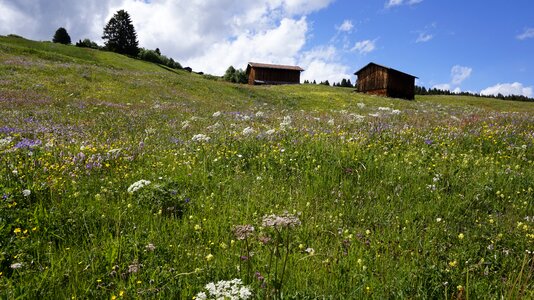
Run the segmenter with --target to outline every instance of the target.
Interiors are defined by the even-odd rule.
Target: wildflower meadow
[[[420,298],[442,299],[534,298],[534,104],[455,96],[427,96],[408,101],[363,95],[346,88],[311,86],[248,87],[214,80],[105,52],[1,37],[0,50],[0,299],[146,299],[387,299]]]

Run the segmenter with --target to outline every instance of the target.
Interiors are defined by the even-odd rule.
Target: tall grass
[[[360,95],[346,89],[310,86],[252,87],[209,81],[187,73],[176,73],[110,53],[92,52],[90,57],[73,47],[59,46],[0,38],[0,195],[0,294],[4,298],[192,298],[205,290],[207,283],[240,278],[251,290],[254,298],[314,299],[319,298],[355,299],[364,298],[531,298],[534,242],[534,117],[531,103],[505,104],[477,99],[428,97],[412,102]],[[270,215],[298,217],[299,225],[289,228],[273,227],[263,221]],[[255,229],[244,241],[235,235],[235,227],[246,223]],[[47,54],[34,54],[32,47]]]

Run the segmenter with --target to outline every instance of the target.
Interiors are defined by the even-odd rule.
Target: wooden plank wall
[[[391,97],[412,100],[414,99],[415,89],[415,78],[406,74],[401,73],[394,70],[389,70],[388,87],[388,96]]]
[[[300,84],[300,71],[296,70],[271,69],[269,68],[256,68],[252,67],[250,72],[249,79],[249,84],[253,84],[254,80],[258,80],[263,81],[267,83],[291,83]]]
[[[388,75],[387,70],[379,66],[371,65],[361,71],[358,75],[357,87],[359,92],[366,92],[373,93],[373,91],[381,91],[378,93],[382,94],[386,91],[387,87],[387,81]]]

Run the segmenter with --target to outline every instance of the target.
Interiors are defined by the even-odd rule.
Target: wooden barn
[[[379,65],[371,62],[354,74],[357,75],[357,91],[372,94],[395,98],[399,98],[411,100],[415,99],[415,80],[417,77],[391,68]]]
[[[250,62],[247,67],[246,72],[248,78],[248,82],[250,85],[273,84],[300,84],[300,73],[305,70],[297,66],[291,66],[256,63]]]

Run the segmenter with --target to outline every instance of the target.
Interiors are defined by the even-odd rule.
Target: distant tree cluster
[[[226,71],[223,77],[224,80],[230,82],[235,83],[239,83],[244,84],[248,83],[248,79],[245,71],[241,69],[236,69],[232,66],[230,66]]]
[[[140,48],[138,56],[140,59],[151,62],[164,65],[170,68],[177,69],[182,69],[182,67],[180,63],[174,61],[174,59],[173,59],[161,54],[161,53],[158,47],[154,50],[150,50],[142,48]]]
[[[103,49],[95,42],[91,41],[91,40],[86,38],[82,41],[83,40],[79,40],[75,45],[77,47],[87,48],[98,49]]]
[[[352,83],[351,83],[350,79],[342,79],[342,81],[338,83],[335,83],[331,86],[338,87],[353,87]],[[329,86],[331,85],[329,81],[327,80],[317,83],[315,79],[313,82],[306,80],[305,79],[304,84],[316,84]]]
[[[138,47],[137,35],[128,13],[123,10],[119,10],[109,21],[104,28],[102,38],[106,41],[104,46],[100,46],[95,42],[88,39],[79,40],[75,45],[76,47],[89,48],[101,50],[106,50],[139,58],[139,59],[163,65],[175,69],[182,69],[181,65],[173,59],[161,54],[159,48],[151,50]],[[65,28],[61,27],[56,30],[53,39],[53,43],[71,44],[71,39]]]
[[[352,87],[350,88],[354,87],[353,84],[352,84],[350,79],[347,79],[343,78],[341,82],[337,83],[334,83],[333,87]]]
[[[418,95],[458,95],[465,96],[480,97],[498,99],[502,100],[517,101],[534,102],[534,98],[530,98],[522,95],[508,95],[506,96],[502,94],[494,95],[482,95],[478,93],[462,92],[456,93],[449,90],[445,90],[434,88],[427,89],[426,87],[415,86],[415,94]]]

